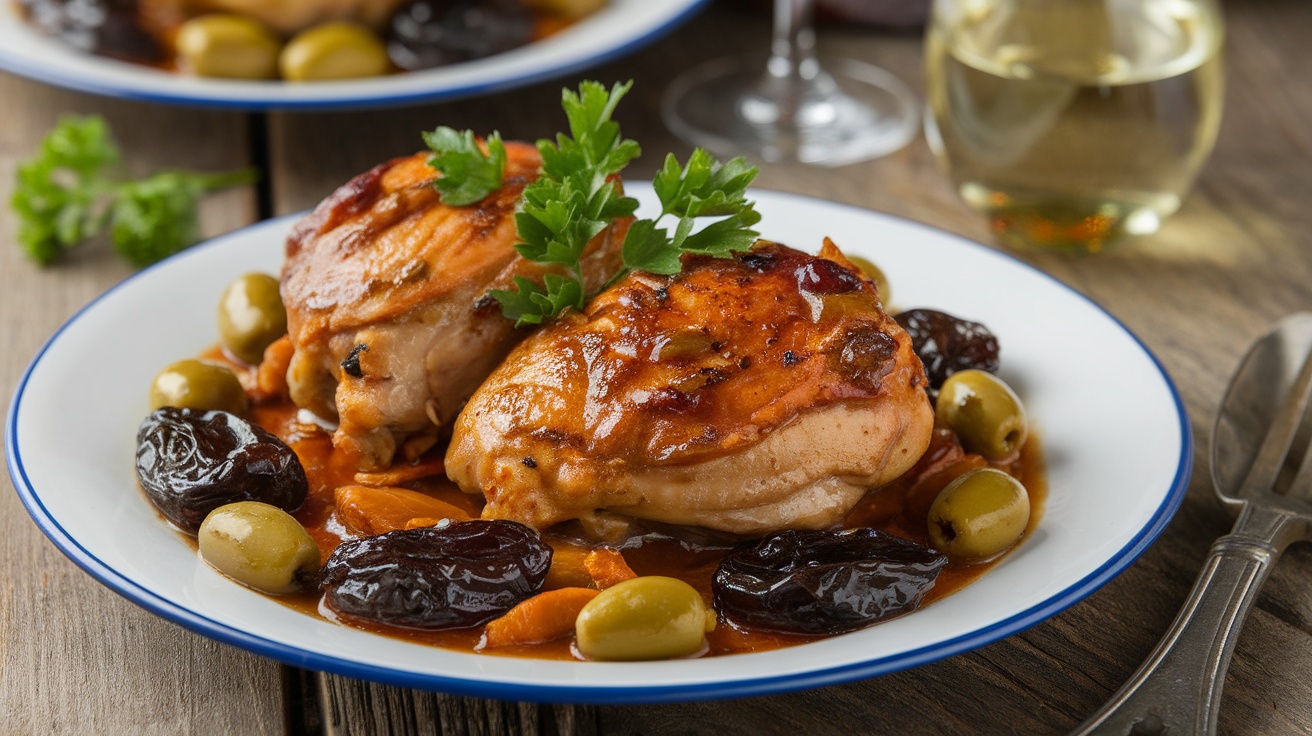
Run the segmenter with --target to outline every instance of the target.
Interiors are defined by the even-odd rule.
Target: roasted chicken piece
[[[399,449],[408,461],[433,446],[473,390],[527,332],[515,329],[486,294],[490,288],[508,288],[516,274],[540,280],[543,268],[518,256],[514,212],[523,187],[536,178],[541,161],[535,146],[508,141],[504,185],[477,205],[458,207],[443,205],[431,183],[437,175],[423,153],[385,163],[345,184],[296,225],[288,238],[281,287],[294,354],[287,372],[289,393],[296,404],[337,425],[333,443],[357,454],[360,469],[375,470],[387,467]],[[582,262],[585,285],[596,290],[615,269],[628,221],[619,221],[590,242]]]
[[[567,313],[520,344],[474,394],[456,422],[446,459],[447,473],[464,491],[486,495],[483,517],[516,520],[540,529],[575,518],[596,535],[619,516],[754,535],[786,528],[824,528],[837,522],[868,490],[892,480],[916,462],[928,445],[934,421],[923,369],[907,335],[882,309],[875,290],[828,240],[819,258],[767,241],[729,259],[685,256],[685,271],[670,278],[635,272],[593,299],[584,313]]]

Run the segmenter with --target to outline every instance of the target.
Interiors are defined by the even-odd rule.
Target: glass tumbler
[[[1125,236],[1155,233],[1163,218],[1177,210],[1213,147],[1220,121],[1223,86],[1221,53],[1222,21],[1217,0],[935,0],[927,33],[926,66],[929,114],[925,117],[928,141],[963,198],[987,216],[997,237],[1006,245],[1072,252],[1095,252]]]

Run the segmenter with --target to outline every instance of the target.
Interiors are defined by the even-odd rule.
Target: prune
[[[496,520],[475,520],[444,525],[401,530],[340,543],[324,566],[320,579],[329,607],[342,614],[398,626],[431,630],[467,628],[479,625],[501,615],[542,589],[553,553],[534,530],[516,522]]]
[[[801,634],[834,634],[852,631],[916,608],[949,558],[922,545],[872,529],[862,528],[838,531],[784,531],[735,549],[723,559],[712,580],[715,608],[733,623],[761,630]]]
[[[160,44],[142,28],[139,22],[139,10],[137,0],[19,0],[30,22],[44,33],[60,38],[63,42],[79,50],[143,64],[160,63],[164,58],[164,51]]]
[[[300,506],[309,491],[304,470],[293,450],[271,433],[228,412],[164,407],[151,413],[141,425],[137,438],[136,469],[141,486],[159,511],[180,528],[195,533],[208,513],[218,507],[238,501],[260,501],[290,512]]]
[[[457,0],[453,2],[440,2],[436,0],[417,0],[400,9],[392,18],[387,46],[392,62],[402,69],[413,70],[429,68],[481,58],[522,46],[532,40],[533,18],[529,10],[519,0]]]
[[[937,390],[949,376],[958,371],[972,368],[992,373],[997,373],[999,348],[997,339],[989,329],[982,324],[960,319],[949,314],[929,309],[913,309],[898,314],[893,318],[910,334],[914,350],[924,364],[931,389]]]

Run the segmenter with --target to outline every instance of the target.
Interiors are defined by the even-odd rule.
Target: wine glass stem
[[[770,55],[765,72],[754,87],[744,94],[738,105],[740,116],[750,124],[775,130],[779,136],[786,136],[805,127],[813,127],[832,118],[832,100],[837,91],[832,79],[821,69],[816,56],[816,40],[813,24],[813,0],[775,0],[773,36]]]
[[[774,0],[774,22],[771,55],[767,65],[768,74],[777,79],[800,85],[815,78],[819,70],[815,49],[815,34],[813,24],[814,0]]]

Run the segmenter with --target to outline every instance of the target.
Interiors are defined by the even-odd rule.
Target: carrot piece
[[[542,592],[518,604],[501,617],[486,624],[484,635],[479,645],[479,649],[515,645],[522,645],[546,642],[574,633],[576,618],[583,607],[600,593],[597,589],[570,587]]]
[[[543,589],[549,590],[572,587],[594,587],[595,582],[585,567],[584,562],[590,550],[585,547],[553,539],[551,543],[554,552]]]
[[[373,535],[405,528],[410,520],[421,517],[437,519],[448,518],[461,521],[470,519],[470,515],[464,510],[426,494],[402,488],[383,488],[355,485],[337,487],[335,494],[335,504],[338,518],[349,531],[360,534]]]
[[[638,576],[629,566],[620,552],[609,548],[599,548],[591,551],[585,556],[583,563],[586,571],[599,589],[603,589]]]
[[[442,454],[434,454],[421,457],[410,463],[394,465],[382,471],[357,471],[354,476],[355,482],[363,485],[383,487],[397,486],[434,476],[444,475],[445,471]]]
[[[294,353],[294,347],[289,337],[285,335],[266,347],[262,361],[256,369],[255,384],[258,400],[270,400],[276,398],[289,396],[287,377],[288,369]]]

